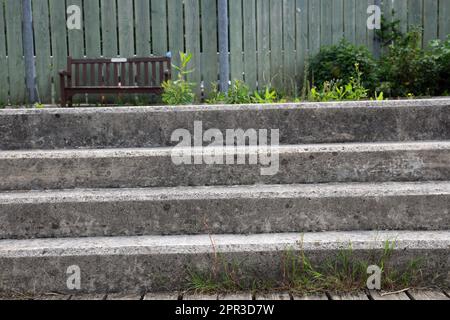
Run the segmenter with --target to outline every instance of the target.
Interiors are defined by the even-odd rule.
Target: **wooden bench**
[[[171,57],[159,57],[134,58],[128,59],[123,58],[81,59],[73,59],[68,56],[67,63],[67,70],[59,71],[60,77],[61,103],[62,107],[66,107],[68,100],[71,107],[73,103],[73,96],[77,94],[133,94],[137,93],[148,94],[162,94],[163,90],[162,83],[171,78]]]

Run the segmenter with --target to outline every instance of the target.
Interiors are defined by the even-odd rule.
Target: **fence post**
[[[31,0],[22,0],[22,12],[23,34],[23,46],[24,50],[25,64],[26,84],[28,96],[28,102],[31,104],[35,103],[36,100],[35,95],[35,74],[34,53],[34,49],[33,28]]]
[[[374,55],[376,58],[380,58],[381,54],[381,44],[380,40],[378,36],[376,36],[376,32],[375,31],[374,40]],[[375,0],[374,4],[377,6],[381,9],[382,1],[383,0]]]
[[[229,39],[228,30],[228,0],[219,0],[218,4],[219,42],[220,60],[219,58],[220,80],[220,84],[221,92],[227,93],[229,88],[229,50],[228,37]]]

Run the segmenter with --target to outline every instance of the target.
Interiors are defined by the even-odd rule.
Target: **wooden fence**
[[[218,77],[217,0],[32,0],[34,24],[37,86],[40,100],[45,103],[59,101],[57,72],[65,67],[67,56],[92,58],[105,57],[122,57],[158,55],[171,51],[178,63],[177,54],[180,50],[193,53],[195,70],[190,76],[191,80],[203,84],[207,94]],[[278,88],[293,90],[301,81],[305,60],[309,54],[314,54],[323,46],[339,42],[342,37],[356,44],[365,45],[373,50],[375,33],[366,27],[368,6],[374,4],[375,0],[229,0],[231,78],[244,80],[253,89],[262,88],[270,84]],[[25,101],[26,92],[25,88],[21,17],[21,0],[0,0],[0,103],[20,104]],[[397,13],[397,18],[401,20],[401,28],[405,31],[412,25],[423,26],[424,42],[438,38],[445,38],[450,32],[450,0],[383,0],[382,7],[385,16],[389,19],[393,8]],[[82,11],[82,30],[68,30],[66,26],[67,8],[71,5],[78,5]]]

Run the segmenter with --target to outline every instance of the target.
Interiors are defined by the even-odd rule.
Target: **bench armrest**
[[[60,76],[65,76],[69,78],[71,78],[71,75],[68,71],[64,70],[60,70],[59,73]]]

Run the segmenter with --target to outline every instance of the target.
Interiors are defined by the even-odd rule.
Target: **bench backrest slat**
[[[166,74],[171,71],[171,58],[163,57],[134,58],[128,59],[108,59],[104,58],[98,59],[73,59],[68,57],[68,68],[67,72],[74,75],[74,87],[101,87],[105,86],[112,87],[160,87],[167,77]],[[69,76],[68,87],[72,87],[71,78]]]

